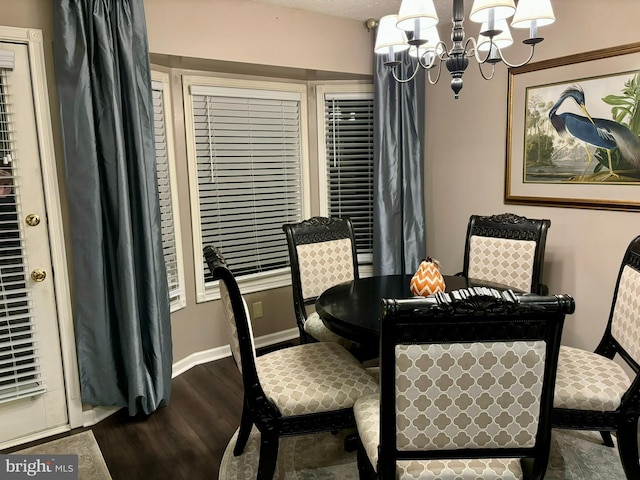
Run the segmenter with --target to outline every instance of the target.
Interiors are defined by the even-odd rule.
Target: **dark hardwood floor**
[[[169,405],[158,410],[148,417],[130,417],[125,408],[90,428],[76,429],[66,433],[9,449],[0,453],[7,453],[85,430],[92,430],[97,440],[113,480],[182,480],[217,479],[221,460],[228,442],[239,425],[242,405],[242,383],[240,374],[231,357],[196,366],[173,379]]]
[[[130,418],[125,410],[120,411],[91,428],[99,444],[113,480],[156,479],[217,479],[221,460],[228,442],[239,425],[242,405],[242,388],[241,377],[232,359],[228,358],[197,366],[173,379],[171,397],[169,405],[144,418]]]

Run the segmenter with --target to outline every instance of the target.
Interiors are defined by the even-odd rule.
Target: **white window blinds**
[[[264,273],[288,267],[288,254],[282,224],[301,220],[302,198],[301,135],[301,94],[294,92],[191,85],[192,95],[200,227],[202,245],[213,245],[220,248],[234,274],[238,276]],[[205,279],[210,282],[210,274],[205,267]]]
[[[33,306],[31,289],[27,282],[28,270],[22,223],[17,219],[20,208],[20,184],[19,165],[12,140],[14,133],[11,116],[10,87],[7,77],[7,70],[3,69],[0,73],[0,403],[45,392],[47,387],[41,377],[37,327]],[[4,55],[0,50],[1,67],[13,68],[12,55]]]
[[[334,217],[350,217],[354,225],[358,255],[361,261],[365,259],[370,262],[373,249],[373,99],[373,93],[354,93],[325,93],[324,98],[324,108],[327,185],[328,215]]]
[[[177,208],[174,191],[175,180],[171,174],[171,154],[168,144],[169,138],[167,132],[168,123],[165,109],[164,84],[159,81],[153,81],[152,86],[154,117],[154,128],[156,155],[157,177],[161,217],[161,227],[163,251],[167,274],[172,312],[185,305],[182,269],[182,260],[180,246],[178,239],[179,230]]]

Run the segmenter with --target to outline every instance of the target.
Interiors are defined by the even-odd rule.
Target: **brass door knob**
[[[31,272],[31,278],[36,282],[40,282],[44,281],[46,277],[46,273],[44,270],[40,269],[36,269]]]
[[[30,214],[25,218],[25,222],[30,226],[36,226],[40,223],[40,219],[39,215],[35,214]]]

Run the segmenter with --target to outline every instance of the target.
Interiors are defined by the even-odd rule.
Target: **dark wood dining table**
[[[319,295],[315,303],[315,308],[323,322],[330,330],[352,341],[365,345],[377,345],[379,341],[379,332],[381,313],[381,299],[386,298],[409,298],[413,296],[410,290],[410,281],[413,275],[384,275],[380,276],[365,277],[333,286]],[[466,288],[480,286],[503,290],[511,288],[501,284],[458,276],[448,276],[444,275],[446,292]]]

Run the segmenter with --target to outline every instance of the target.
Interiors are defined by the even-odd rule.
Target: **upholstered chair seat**
[[[334,343],[322,342],[296,346],[272,352],[256,358],[256,366],[259,379],[265,393],[283,415],[288,416],[301,415],[350,408],[359,397],[378,390],[377,381],[374,376],[363,369],[361,363],[346,350]]]
[[[631,380],[621,366],[615,361],[595,353],[567,346],[561,346],[559,356],[554,399],[554,408],[574,409],[605,412],[616,410],[620,405],[622,397],[631,385]]]
[[[347,348],[351,348],[355,346],[355,343],[335,333],[328,329],[319,316],[317,312],[312,312],[307,318],[303,326],[304,332],[311,336],[316,340],[322,342],[332,342],[337,343]]]
[[[409,460],[397,462],[398,480],[413,480],[417,479],[432,480],[452,480],[460,478],[467,478],[488,480],[499,479],[518,480],[523,478],[521,465],[519,460],[510,458],[505,459],[495,458],[490,459],[478,458],[476,459],[437,460],[427,460],[417,461]],[[380,394],[374,394],[361,397],[354,408],[358,432],[362,443],[366,451],[369,461],[373,465],[378,465],[378,444],[380,436],[380,418],[378,413],[380,409]]]

